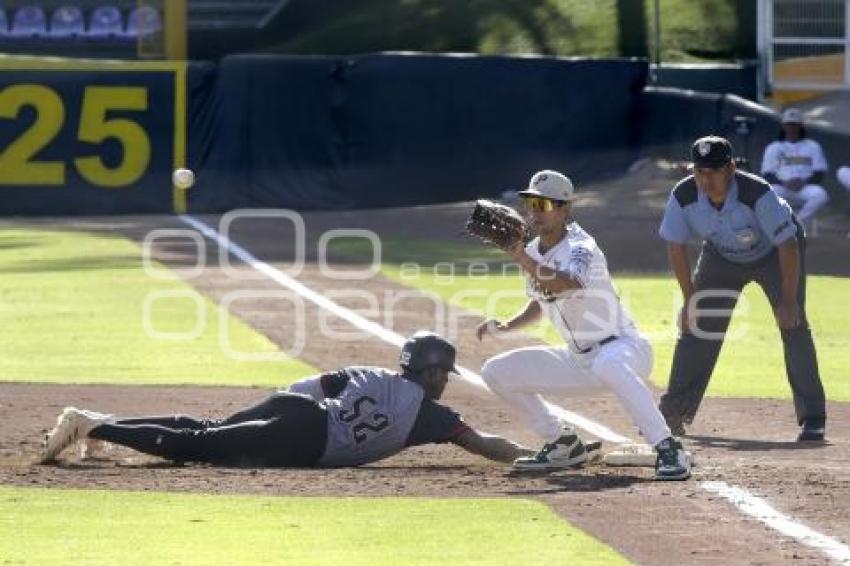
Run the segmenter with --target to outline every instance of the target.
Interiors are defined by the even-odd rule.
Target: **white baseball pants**
[[[494,392],[522,414],[531,428],[547,442],[554,442],[562,433],[563,422],[544,405],[542,395],[550,394],[567,395],[605,389],[612,391],[648,443],[653,446],[672,435],[651,394],[644,381],[650,375],[653,363],[652,347],[643,337],[622,336],[585,354],[574,353],[565,347],[531,347],[512,350],[493,357],[484,364],[481,371],[482,378]]]
[[[807,184],[797,192],[792,191],[788,189],[783,185],[772,185],[775,192],[790,204],[795,209],[800,206],[797,216],[801,222],[805,222],[815,214],[819,208],[823,206],[828,202],[829,198],[828,194],[822,186],[813,184]]]

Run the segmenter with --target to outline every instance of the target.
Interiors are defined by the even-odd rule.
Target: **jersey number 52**
[[[356,399],[352,405],[352,410],[343,409],[339,411],[340,421],[347,423],[352,423],[352,430],[356,443],[361,443],[367,439],[369,432],[379,432],[384,429],[389,425],[389,418],[385,414],[376,411],[364,414],[364,412],[377,406],[377,402],[372,398],[368,396],[363,396]]]

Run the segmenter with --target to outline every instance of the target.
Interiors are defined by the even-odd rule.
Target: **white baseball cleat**
[[[78,440],[84,438],[95,427],[110,421],[112,416],[91,411],[81,410],[74,407],[66,407],[57,420],[57,425],[48,434],[45,440],[44,451],[40,462],[49,462],[54,460],[58,454]]]
[[[545,444],[541,450],[535,455],[516,459],[513,463],[513,469],[517,471],[550,471],[583,466],[588,460],[588,452],[584,443],[573,432],[562,436],[554,442]]]

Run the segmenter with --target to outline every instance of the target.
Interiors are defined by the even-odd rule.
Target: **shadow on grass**
[[[0,228],[0,250],[11,252],[0,265],[0,274],[21,274],[84,271],[108,269],[139,269],[142,265],[141,255],[136,253],[108,253],[113,241],[117,245],[126,246],[126,238],[107,231],[46,227],[34,222],[24,227]],[[24,249],[33,250],[19,253],[14,252]]]
[[[35,240],[25,240],[21,238],[12,238],[0,237],[0,250],[9,250],[35,247],[39,245],[39,242]]]
[[[89,270],[134,269],[138,269],[142,266],[141,259],[138,255],[114,255],[110,256],[84,257],[73,257],[61,259],[26,260],[6,265],[0,268],[0,274],[19,274],[80,271]]]

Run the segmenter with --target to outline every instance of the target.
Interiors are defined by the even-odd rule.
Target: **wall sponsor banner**
[[[186,130],[185,63],[165,63],[88,61],[0,56],[0,214],[103,214],[129,212],[167,212],[185,210],[185,194],[171,187],[171,171],[185,164]]]

